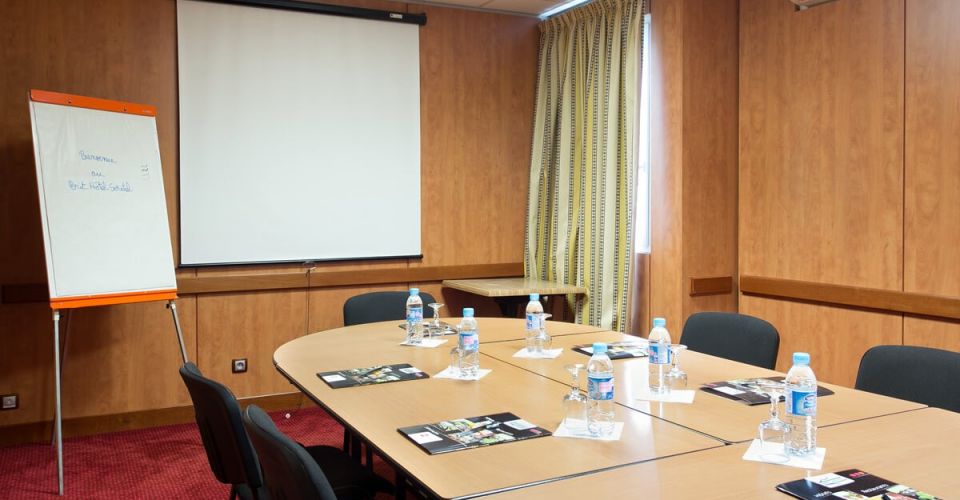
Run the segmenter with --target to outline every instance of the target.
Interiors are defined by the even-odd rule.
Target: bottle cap
[[[529,296],[530,301],[539,301],[539,293],[530,293]]]
[[[409,292],[411,296],[420,294],[419,293],[419,289],[417,288],[411,288],[410,287]]]
[[[798,365],[809,365],[810,359],[810,354],[803,352],[795,352],[793,355],[793,364]]]
[[[593,344],[593,353],[596,354],[602,354],[607,352],[607,343],[597,342]]]
[[[659,317],[653,319],[653,327],[665,327],[666,323],[665,318]]]
[[[463,317],[474,317],[474,309],[472,308],[464,308],[463,311]]]

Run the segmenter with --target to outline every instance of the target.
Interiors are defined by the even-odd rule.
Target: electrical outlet
[[[232,359],[232,373],[245,373],[247,370],[247,359],[245,358]]]
[[[2,399],[2,406],[0,406],[0,410],[12,410],[17,409],[19,405],[19,401],[18,394],[7,394],[0,396]]]

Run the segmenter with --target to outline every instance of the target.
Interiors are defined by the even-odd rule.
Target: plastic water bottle
[[[788,372],[785,380],[786,388],[785,404],[786,410],[786,421],[788,425],[785,450],[788,455],[801,456],[811,455],[816,452],[816,436],[817,382],[813,370],[809,367],[810,357],[808,353],[798,352],[793,354],[793,365]]]
[[[614,430],[614,375],[612,362],[607,355],[607,343],[593,343],[593,353],[587,365],[588,387],[587,429],[593,436],[609,436]]]
[[[409,292],[409,296],[406,302],[406,342],[412,344],[421,344],[423,337],[423,303],[420,297],[418,288],[410,288]]]
[[[665,318],[653,318],[653,327],[648,336],[649,348],[649,392],[661,394],[669,392],[669,387],[666,382],[665,375],[669,371],[671,354],[669,348],[671,344],[671,338],[669,333],[666,328],[666,323]]]
[[[474,308],[463,308],[463,318],[459,324],[458,351],[458,366],[461,376],[466,377],[474,377],[478,374],[479,368],[479,336],[477,323],[474,317]]]
[[[533,352],[537,350],[536,342],[538,337],[541,325],[543,309],[538,293],[531,293],[529,296],[529,301],[526,307],[526,324],[525,329],[526,333],[525,337],[526,341],[525,345],[528,352]]]

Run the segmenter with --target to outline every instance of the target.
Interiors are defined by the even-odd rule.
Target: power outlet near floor
[[[232,359],[232,373],[245,373],[247,370],[247,359],[245,358]]]
[[[19,399],[18,394],[7,394],[0,396],[2,399],[2,406],[0,406],[0,410],[13,410],[19,408]]]

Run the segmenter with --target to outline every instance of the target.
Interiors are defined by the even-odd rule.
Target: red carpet
[[[210,470],[196,424],[182,424],[155,428],[68,439],[64,441],[64,463],[65,499],[158,499],[185,498],[222,500],[228,498],[229,487],[218,482]],[[0,448],[0,498],[9,499],[57,498],[56,460],[55,447],[34,444]],[[304,445],[324,444],[338,447],[342,445],[343,428],[320,408],[308,408],[289,412],[291,416],[288,420],[283,412],[271,413],[280,430]],[[381,462],[375,464],[377,472],[392,481],[393,475],[389,467]]]

